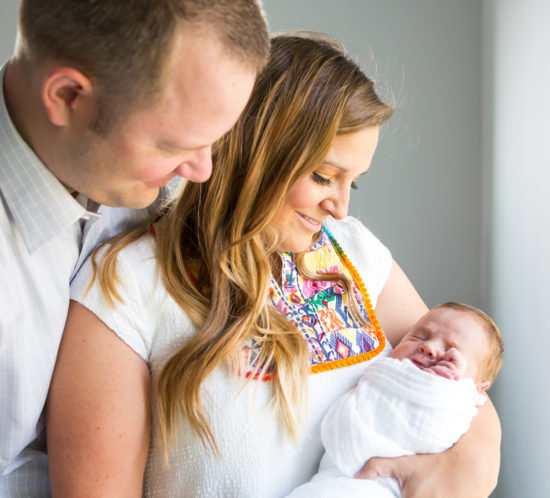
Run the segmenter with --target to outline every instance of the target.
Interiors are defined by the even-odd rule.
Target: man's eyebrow
[[[190,147],[181,145],[177,145],[174,143],[170,143],[162,141],[157,142],[157,146],[165,150],[177,152],[182,152],[198,150],[206,148],[212,145],[211,144],[205,145],[194,146]]]

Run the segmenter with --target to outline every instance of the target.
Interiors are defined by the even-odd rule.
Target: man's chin
[[[128,193],[109,196],[101,204],[113,207],[124,207],[132,209],[142,209],[147,207],[154,203],[157,198],[158,198],[160,189],[158,188],[148,188],[148,189],[139,193],[140,194],[133,192],[132,194]]]

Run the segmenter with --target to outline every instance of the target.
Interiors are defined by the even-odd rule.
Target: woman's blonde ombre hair
[[[306,394],[306,382],[310,364],[308,347],[300,332],[267,302],[277,235],[270,231],[271,220],[296,180],[312,172],[322,162],[335,136],[383,124],[392,114],[393,108],[381,102],[374,89],[374,85],[334,41],[313,33],[293,33],[273,37],[270,60],[258,77],[248,105],[233,129],[218,141],[213,148],[214,173],[206,183],[187,183],[181,195],[158,214],[155,220],[157,259],[161,277],[168,291],[197,327],[197,332],[164,364],[156,389],[161,434],[166,448],[174,434],[179,417],[184,416],[206,446],[216,449],[216,443],[201,404],[200,387],[215,367],[224,366],[234,372],[242,372],[242,347],[253,340],[260,350],[257,366],[272,371],[273,399],[290,434],[295,437]],[[97,275],[110,300],[117,299],[115,269],[117,252],[124,246],[147,233],[148,225],[144,225],[114,239]],[[304,275],[315,278],[314,269],[306,269],[297,254],[298,268]],[[323,279],[339,279],[349,291],[350,285],[342,275],[323,275]]]

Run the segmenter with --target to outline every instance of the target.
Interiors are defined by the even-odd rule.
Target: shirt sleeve
[[[97,279],[95,279],[88,290],[94,274],[91,257],[86,260],[71,283],[71,299],[80,303],[91,311],[108,327],[143,359],[149,362],[153,340],[161,308],[159,301],[162,297],[162,293],[155,292],[159,274],[156,270],[153,239],[147,235],[127,246],[118,253],[116,269],[118,283],[116,288],[123,301],[115,300],[112,306],[107,299]],[[106,245],[97,252],[95,259],[97,264],[100,264],[110,246]]]
[[[335,220],[331,218],[326,222],[327,226],[359,273],[366,287],[374,307],[381,292],[384,287],[389,276],[393,260],[389,249],[366,227],[356,218],[349,216],[342,220]]]

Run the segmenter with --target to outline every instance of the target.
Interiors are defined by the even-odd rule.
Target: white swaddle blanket
[[[328,496],[392,497],[401,495],[397,481],[389,478],[380,478],[374,481],[352,478],[372,456],[391,457],[421,453],[431,453],[444,451],[454,444],[468,429],[477,411],[476,405],[484,404],[486,398],[478,392],[472,379],[453,381],[421,370],[408,360],[398,360],[384,356],[369,363],[357,385],[341,397],[329,410],[322,423],[322,439],[326,452],[317,475],[308,483],[296,489],[288,498]]]

